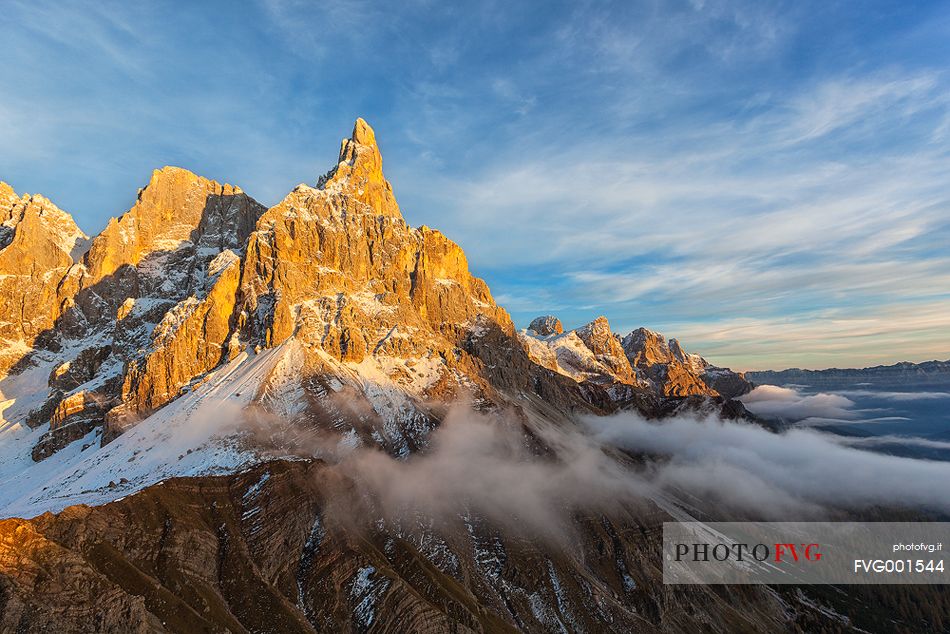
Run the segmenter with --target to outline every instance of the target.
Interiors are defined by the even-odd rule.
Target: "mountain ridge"
[[[748,371],[744,373],[749,380],[758,383],[786,384],[791,383],[803,383],[817,386],[834,385],[843,381],[856,380],[878,381],[887,385],[899,385],[903,383],[912,383],[917,386],[950,384],[950,361],[931,360],[917,363],[904,361],[891,364],[885,364],[860,368],[830,368],[819,370],[795,368],[773,371]]]

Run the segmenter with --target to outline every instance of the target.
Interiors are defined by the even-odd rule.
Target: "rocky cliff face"
[[[623,340],[623,348],[632,365],[639,368],[668,396],[717,395],[718,393],[699,378],[705,363],[701,358],[686,354],[675,339],[669,341],[669,345],[663,336],[645,328],[640,328],[628,334]]]
[[[110,412],[111,432],[121,431],[126,423],[125,415],[130,412],[137,414],[150,412],[177,396],[180,389],[193,379],[204,374],[237,352],[235,348],[228,345],[233,325],[232,318],[240,280],[241,258],[230,250],[223,250],[208,264],[203,289],[178,303],[168,311],[152,331],[149,349],[142,355],[128,360],[122,387],[122,403]]]
[[[510,332],[513,328],[506,312],[495,305],[485,283],[470,274],[464,252],[440,232],[424,227],[412,229],[403,219],[382,170],[382,163],[372,130],[360,119],[350,139],[344,139],[338,166],[322,179],[318,188],[301,185],[261,218],[250,238],[242,288],[242,335],[268,346],[279,343],[294,335],[307,340],[318,338],[320,346],[340,361],[361,362],[369,352],[421,354],[438,339],[440,348],[459,344],[479,316]]]
[[[520,341],[529,357],[536,363],[579,382],[621,386],[647,392],[650,386],[628,362],[617,336],[611,332],[607,319],[602,317],[580,328],[565,333],[560,321],[552,316],[535,318],[531,328],[519,334]]]
[[[750,391],[752,386],[741,373],[734,372],[727,368],[717,367],[698,355],[687,353],[676,339],[670,339],[668,343],[663,335],[644,328],[638,328],[623,338],[623,347],[632,365],[644,371],[667,395],[676,396],[705,395],[721,395],[727,398],[734,398]]]
[[[0,343],[0,371],[6,371],[29,351],[38,337],[50,329],[62,313],[64,298],[60,289],[61,282],[74,261],[74,255],[81,250],[87,237],[69,216],[41,195],[18,197],[8,184],[0,182]]]
[[[135,267],[145,283],[159,281],[148,278],[151,273],[173,274],[164,259],[176,254],[176,262],[188,260],[186,267],[190,274],[211,251],[218,252],[226,248],[241,249],[262,209],[237,187],[208,180],[177,167],[166,167],[154,172],[148,185],[140,191],[135,205],[121,217],[110,220],[107,227],[94,240],[84,260],[86,285],[93,285],[127,266]],[[179,279],[163,279],[156,287],[173,293],[189,290],[175,284]],[[149,258],[151,266],[139,268],[139,264]],[[197,256],[198,262],[189,261]]]

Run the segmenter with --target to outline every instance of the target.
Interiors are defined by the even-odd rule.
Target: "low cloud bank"
[[[950,513],[950,491],[937,483],[950,482],[950,463],[889,456],[845,446],[823,434],[807,429],[794,429],[782,434],[775,434],[754,425],[722,421],[714,418],[700,419],[680,417],[659,422],[649,422],[632,412],[602,418],[588,417],[583,421],[599,441],[628,450],[667,455],[670,460],[653,468],[651,481],[659,486],[683,489],[695,495],[719,500],[731,506],[765,516],[785,516],[796,510],[806,514],[817,511],[817,506],[853,509],[876,505],[922,507]]]
[[[853,422],[879,422],[909,419],[891,416],[862,419],[861,414],[879,410],[855,409],[856,405],[854,398],[870,398],[895,402],[950,399],[950,393],[939,391],[905,392],[895,391],[881,391],[865,389],[855,390],[839,390],[808,395],[802,393],[799,389],[807,386],[789,385],[785,386],[761,385],[740,399],[749,410],[759,416],[813,424]]]
[[[770,385],[757,386],[751,393],[740,398],[743,403],[752,413],[760,416],[790,420],[802,420],[810,418],[841,420],[855,420],[859,414],[853,410],[855,402],[845,396],[837,394],[823,393],[804,395],[795,389]]]
[[[950,492],[933,484],[950,481],[950,464],[874,453],[858,448],[878,440],[846,439],[808,429],[794,429],[778,435],[752,424],[684,416],[651,422],[632,412],[582,419],[576,430],[550,429],[534,440],[514,421],[478,414],[461,405],[452,408],[442,425],[432,433],[428,451],[400,460],[374,448],[338,446],[332,460],[334,472],[355,484],[357,493],[384,517],[397,520],[421,516],[437,521],[473,514],[519,533],[562,540],[569,535],[575,512],[622,512],[647,499],[702,499],[724,520],[734,517],[795,520],[824,518],[833,510],[859,510],[871,506],[924,508],[950,514]],[[618,459],[617,449],[656,457],[644,463]],[[548,449],[539,455],[537,439]],[[950,443],[935,443],[929,446],[940,448]]]
[[[444,422],[432,433],[428,450],[404,460],[395,458],[377,449],[357,448],[338,455],[333,469],[353,482],[387,518],[397,519],[421,514],[433,520],[451,520],[469,514],[490,519],[497,525],[538,536],[560,539],[569,534],[572,514],[577,511],[607,512],[630,507],[652,495],[652,485],[607,454],[599,443],[579,433],[564,431],[549,432],[542,441],[551,451],[539,455],[518,423],[473,412],[468,406],[459,405],[451,408]]]

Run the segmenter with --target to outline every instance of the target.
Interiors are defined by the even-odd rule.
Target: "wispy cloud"
[[[666,323],[664,329],[679,334],[682,341],[725,364],[744,369],[764,369],[776,365],[776,359],[785,367],[840,367],[848,360],[855,368],[904,360],[919,361],[950,358],[950,301],[942,300],[936,302],[857,309],[827,309],[807,312],[793,316],[766,316],[759,318],[729,318],[706,321]]]
[[[950,92],[941,29],[948,11],[932,8],[889,23],[856,8],[822,3],[767,4],[742,0],[691,2],[550,3],[544,7],[495,2],[472,6],[414,1],[393,8],[365,1],[346,3],[263,0],[243,5],[205,3],[182,10],[162,4],[10,2],[0,29],[5,87],[0,110],[0,173],[20,190],[45,192],[92,232],[126,207],[153,167],[170,162],[240,186],[266,203],[273,203],[297,183],[311,181],[333,161],[338,141],[358,114],[374,122],[397,195],[410,223],[436,225],[464,246],[473,267],[524,323],[536,311],[564,305],[563,321],[578,324],[604,312],[621,328],[645,324],[682,329],[674,333],[704,352],[718,352],[718,334],[745,324],[748,333],[722,361],[758,366],[847,364],[907,357],[950,356],[945,337],[933,334],[946,322],[908,328],[922,307],[942,306],[950,294],[950,195],[947,138]],[[811,326],[819,334],[792,342],[781,334],[785,323],[801,336]],[[841,332],[858,332],[868,318],[876,323],[861,343]],[[754,326],[765,337],[758,346],[751,337]]]
[[[930,485],[950,477],[950,463],[882,455],[844,446],[836,439],[810,429],[797,429],[776,435],[757,426],[709,419],[677,418],[661,424],[652,424],[630,413],[603,418],[590,418],[585,421],[601,441],[627,449],[670,456],[670,462],[659,468],[654,480],[664,486],[685,489],[695,494],[759,515],[800,519],[810,505],[827,505],[833,508],[860,508],[866,505],[892,505],[897,501],[910,506],[919,505],[944,512],[950,509],[950,498],[942,488]]]
[[[935,107],[946,107],[948,96],[941,89],[935,77],[930,75],[921,75],[916,77],[891,79],[871,78],[851,78],[832,80],[822,83],[811,93],[797,98],[790,104],[793,112],[792,120],[786,129],[790,134],[786,142],[797,143],[812,140],[860,123],[861,132],[874,131],[874,123],[882,117],[910,117],[921,111]]]
[[[851,437],[831,435],[829,434],[828,439],[843,445],[858,447],[875,447],[891,445],[899,445],[904,446],[919,447],[927,449],[950,450],[950,442],[917,437],[900,436],[892,435],[884,435],[865,437]]]

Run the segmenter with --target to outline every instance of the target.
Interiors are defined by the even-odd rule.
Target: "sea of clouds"
[[[382,515],[393,518],[422,515],[437,520],[475,514],[518,532],[564,539],[576,513],[629,511],[651,500],[701,500],[706,511],[713,510],[717,519],[806,520],[827,518],[844,511],[859,511],[872,507],[921,509],[942,514],[950,513],[950,491],[936,483],[950,482],[950,463],[894,456],[865,450],[873,441],[842,438],[807,427],[776,433],[750,422],[726,421],[711,415],[685,415],[650,421],[634,412],[582,417],[572,426],[550,426],[529,436],[515,419],[473,412],[467,405],[457,405],[431,434],[428,449],[403,459],[376,448],[322,445],[319,453],[331,462],[333,471],[354,484],[361,498],[371,498]],[[843,399],[789,397],[786,392],[774,392],[805,416],[838,416],[851,410]]]

